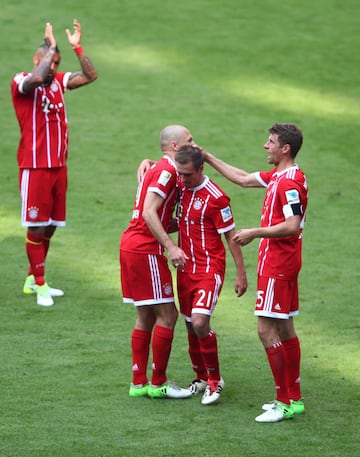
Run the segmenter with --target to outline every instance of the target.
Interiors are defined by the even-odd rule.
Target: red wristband
[[[77,55],[81,55],[83,53],[83,49],[81,45],[77,47],[75,49],[74,47],[74,51]]]

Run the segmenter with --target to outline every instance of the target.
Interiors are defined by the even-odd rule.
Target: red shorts
[[[178,271],[177,278],[177,283],[178,297],[180,305],[180,311],[186,321],[191,322],[192,313],[202,314],[211,316],[214,310],[222,288],[224,276],[218,274],[194,275],[189,275],[183,271]]]
[[[288,318],[299,314],[298,283],[297,279],[293,280],[281,280],[263,276],[259,276],[258,281],[257,300],[254,315],[259,316],[281,319],[288,319]]]
[[[123,299],[124,303],[132,303],[136,306],[153,305],[174,302],[174,296],[172,282],[172,275],[167,262],[167,257],[153,254],[139,254],[126,251],[120,250],[120,276]]]
[[[27,227],[38,226],[47,226],[51,225],[60,226],[65,226],[66,212],[67,171],[67,166],[47,169],[20,169],[19,175],[19,179],[22,202],[21,219],[22,225]]]

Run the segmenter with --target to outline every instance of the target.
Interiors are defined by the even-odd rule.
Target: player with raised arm
[[[23,226],[27,227],[26,242],[26,251],[29,262],[28,274],[23,288],[24,294],[36,294],[38,306],[52,306],[54,302],[52,296],[62,296],[64,291],[49,287],[45,277],[45,262],[51,239],[57,227],[65,226],[67,179],[67,163],[69,138],[64,93],[91,83],[97,79],[97,72],[81,45],[81,26],[79,20],[73,19],[73,32],[66,30],[67,38],[79,61],[81,70],[76,72],[58,72],[61,56],[53,31],[52,23],[47,22],[45,28],[44,43],[40,45],[33,57],[33,70],[29,73],[25,72],[17,73],[12,80],[11,85],[12,100],[19,125],[21,134],[17,155],[19,170],[19,180],[22,202],[21,218]]]

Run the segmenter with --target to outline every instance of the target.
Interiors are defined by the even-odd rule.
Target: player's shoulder
[[[156,165],[164,168],[175,169],[176,171],[176,164],[169,156],[165,155],[163,155],[156,163]]]
[[[24,72],[18,72],[13,76],[12,81],[15,82],[17,84],[19,84],[25,77],[29,76],[30,73]]]
[[[145,176],[148,183],[156,183],[162,186],[173,185],[177,182],[177,172],[175,167],[170,163],[162,158],[153,165],[147,172]]]
[[[213,200],[229,200],[228,196],[222,188],[214,181],[206,177],[207,178],[206,182],[206,186],[205,186],[207,191],[210,195]]]
[[[298,182],[302,183],[305,179],[306,181],[305,175],[302,169],[301,169],[296,165],[294,165],[294,166],[287,170],[284,176],[287,180]]]
[[[289,169],[283,173],[279,176],[278,185],[278,189],[281,191],[286,191],[290,189],[297,189],[301,192],[301,189],[307,189],[307,183],[305,175],[299,167],[296,166]]]

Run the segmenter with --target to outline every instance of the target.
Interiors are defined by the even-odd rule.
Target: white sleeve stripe
[[[255,177],[260,184],[264,187],[268,187],[267,183],[261,178],[260,172],[255,172]]]

